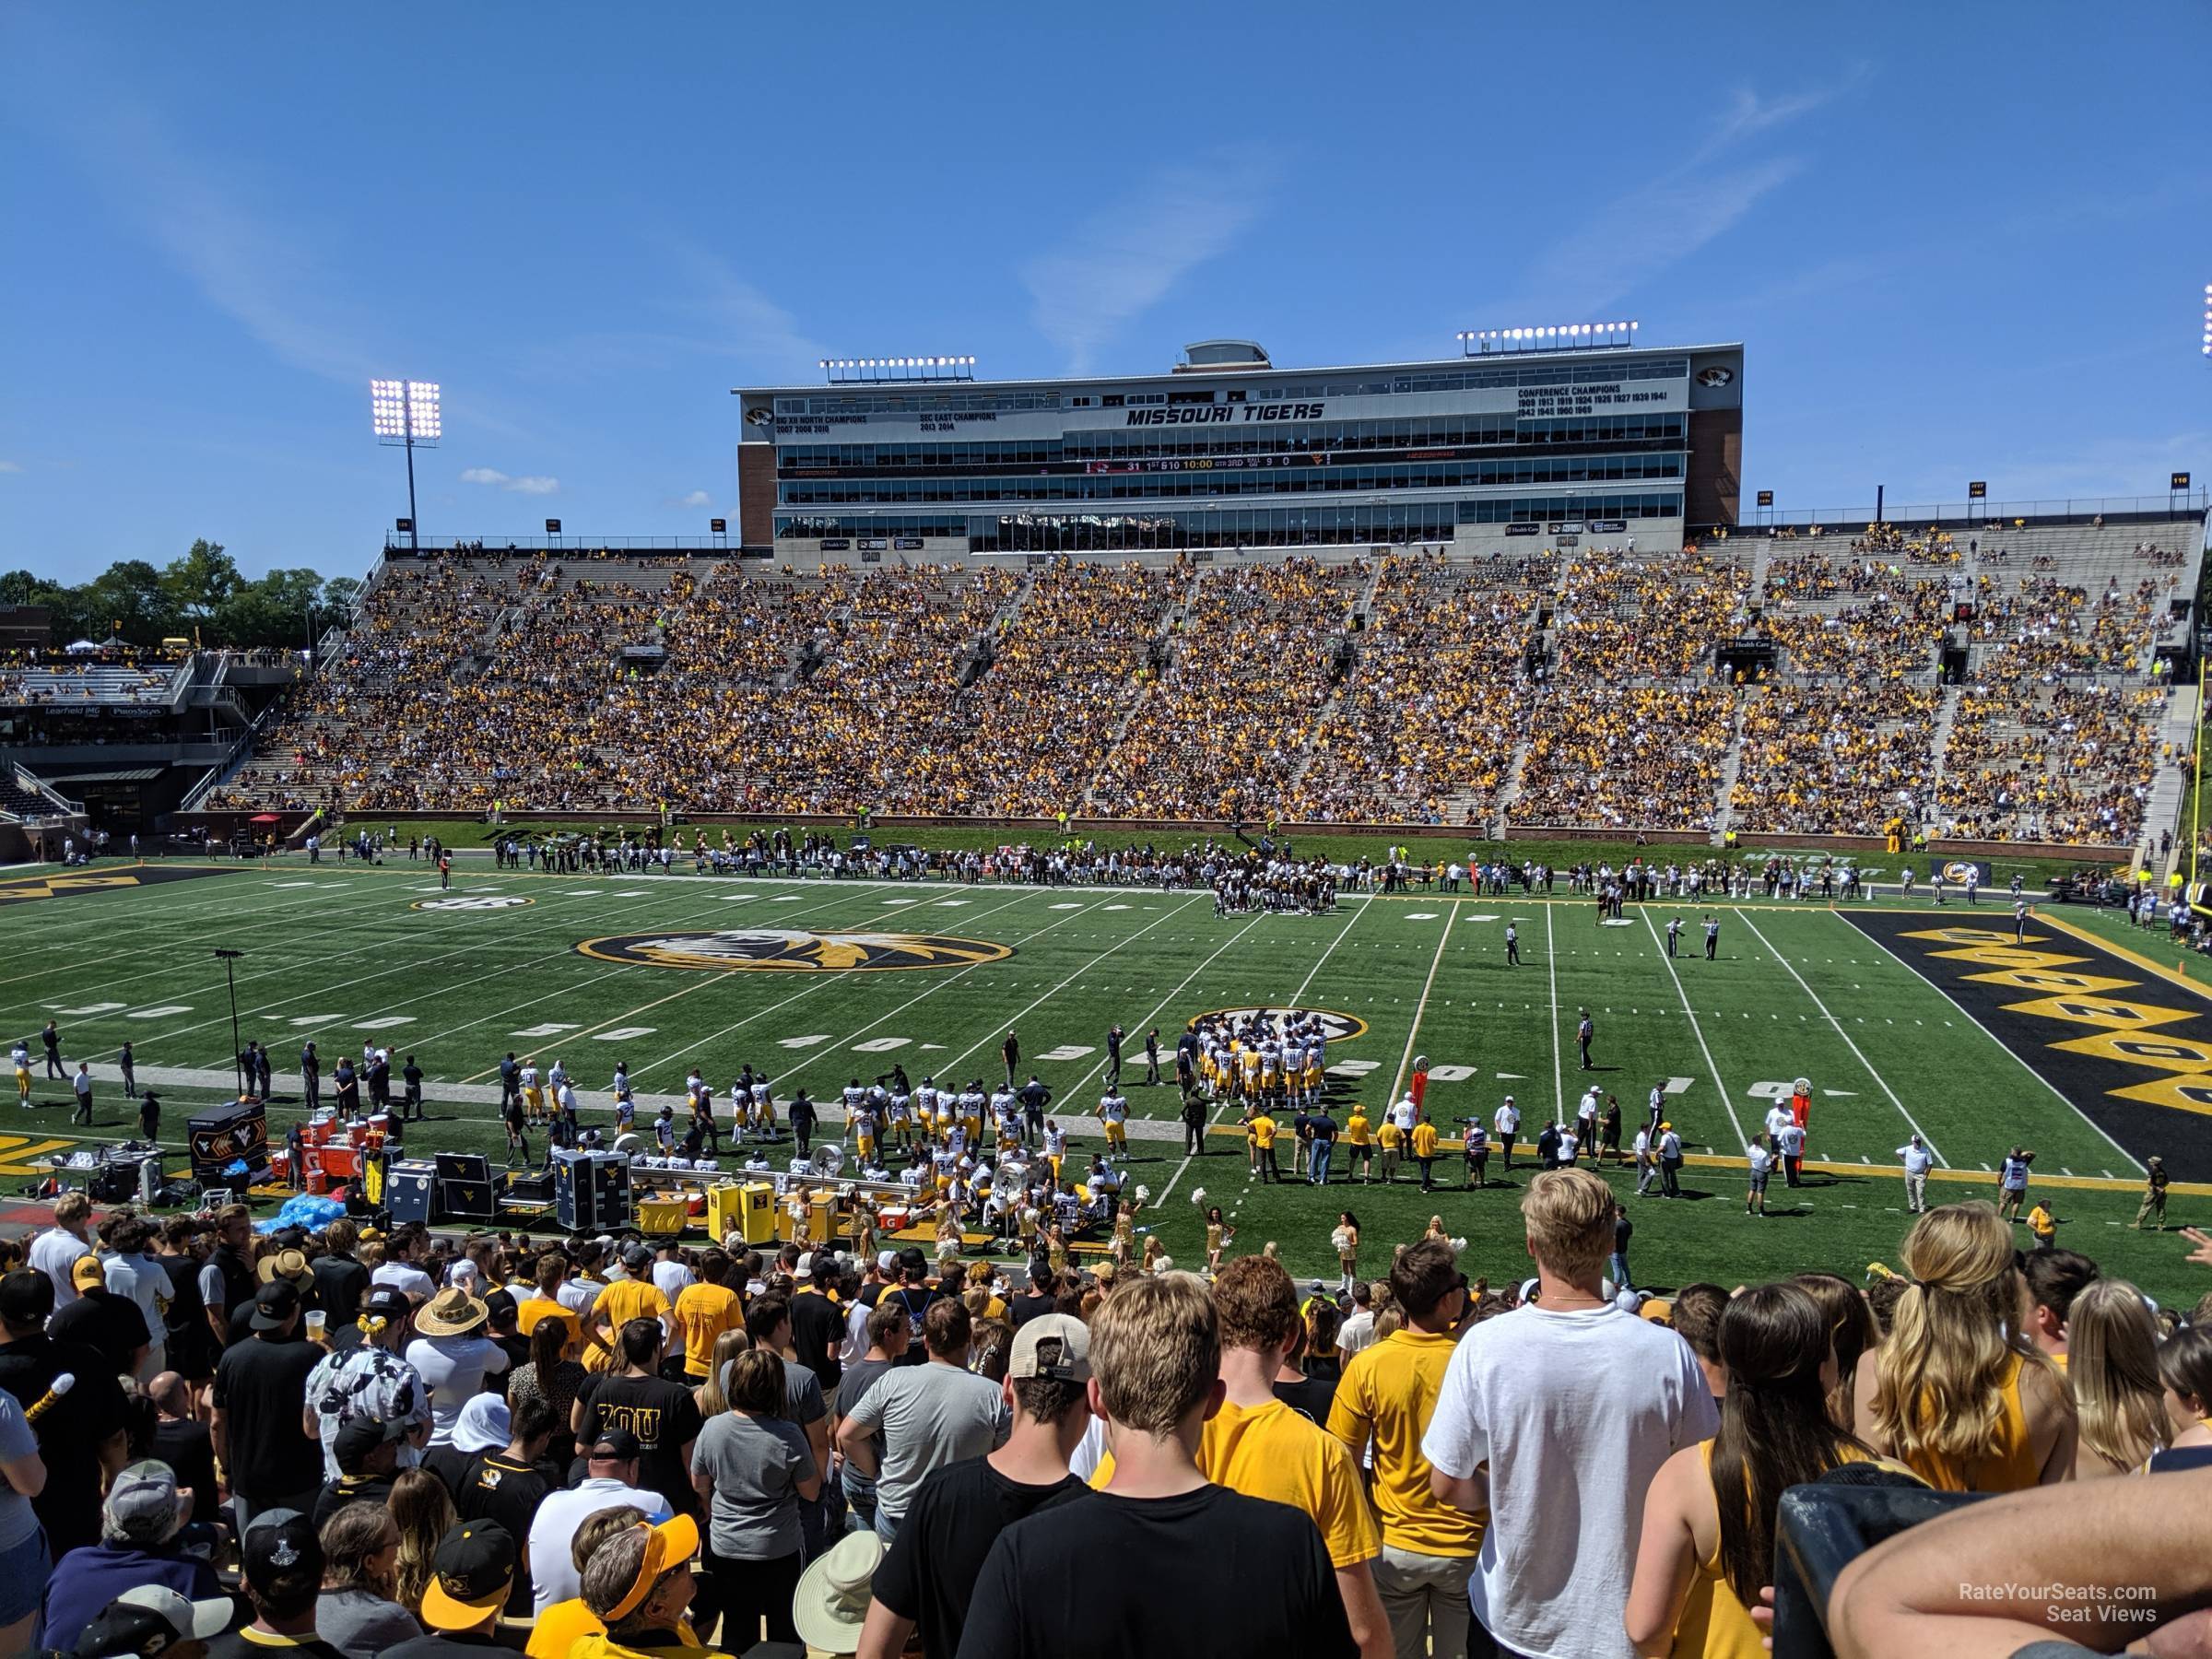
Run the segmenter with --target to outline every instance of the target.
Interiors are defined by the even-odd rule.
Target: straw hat
[[[280,1278],[304,1291],[313,1284],[313,1276],[304,1253],[297,1249],[284,1249],[259,1261],[257,1269],[261,1281],[265,1284]]]
[[[809,1648],[832,1654],[856,1653],[870,1599],[872,1581],[886,1550],[883,1542],[873,1531],[846,1534],[834,1547],[813,1561],[804,1572],[794,1599],[793,1615],[797,1632]]]
[[[484,1324],[489,1316],[485,1305],[458,1286],[450,1286],[440,1292],[417,1313],[416,1329],[418,1335],[434,1337],[464,1335]]]

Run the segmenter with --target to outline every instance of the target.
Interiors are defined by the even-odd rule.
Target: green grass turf
[[[606,1078],[621,1055],[641,1091],[676,1091],[694,1062],[723,1088],[747,1060],[770,1070],[782,1100],[802,1083],[820,1100],[900,1060],[912,1077],[991,1077],[1009,1023],[1073,1126],[1097,1095],[1107,1025],[1122,1022],[1139,1078],[1142,1033],[1213,1007],[1297,1003],[1353,1015],[1367,1030],[1331,1048],[1333,1104],[1382,1105],[1416,1052],[1431,1059],[1429,1105],[1440,1120],[1490,1112],[1510,1089],[1531,1120],[1580,1094],[1573,1023],[1585,1006],[1597,1022],[1595,1081],[1617,1093],[1631,1124],[1653,1082],[1684,1078],[1668,1109],[1689,1143],[1736,1156],[1775,1087],[1805,1075],[1816,1087],[1811,1155],[1868,1171],[1819,1180],[1788,1218],[1745,1218],[1740,1171],[1691,1167],[1687,1202],[1639,1204],[1634,1265],[1641,1282],[1739,1281],[1816,1265],[1855,1275],[1893,1253],[1906,1223],[1893,1152],[1917,1122],[1952,1166],[1978,1173],[2017,1138],[2039,1147],[2041,1173],[2131,1172],[2102,1137],[1927,982],[1824,908],[1748,904],[1724,910],[1721,960],[1699,959],[1696,907],[1684,906],[1687,955],[1669,971],[1658,941],[1670,904],[1600,927],[1589,903],[1424,896],[1349,901],[1333,917],[1213,916],[1207,895],[1012,888],[462,873],[458,896],[532,901],[506,908],[440,911],[433,871],[299,864],[8,906],[12,951],[0,967],[0,1020],[29,1036],[53,1012],[68,1055],[107,1061],[128,1037],[142,1066],[229,1068],[229,1001],[214,946],[237,947],[239,1026],[278,1056],[272,1136],[298,1114],[296,1053],[312,1037],[330,1066],[372,1030],[439,1082],[487,1082],[504,1051],[566,1059],[591,1122],[607,1122]],[[1340,1202],[1359,1212],[1374,1271],[1435,1212],[1471,1243],[1469,1268],[1502,1281],[1524,1271],[1512,1188],[1426,1199],[1408,1184],[1338,1195],[1248,1183],[1241,1141],[1219,1133],[1187,1168],[1175,1140],[1134,1140],[1134,1175],[1164,1199],[1154,1220],[1179,1263],[1199,1265],[1195,1186],[1237,1210],[1239,1251],[1274,1240],[1296,1273],[1334,1276],[1327,1237]],[[932,931],[1012,946],[1013,956],[971,966],[899,972],[715,972],[594,959],[575,947],[604,935],[735,928]],[[2130,1232],[2131,1193],[2063,1191],[2064,1239],[2164,1300],[2192,1300],[2211,1283],[2176,1238]],[[435,1103],[409,1149],[501,1150],[491,1105]],[[65,1086],[53,1081],[9,1128],[43,1136],[68,1134]],[[213,1086],[164,1088],[165,1137],[176,1144],[188,1112],[221,1097]],[[112,1084],[100,1089],[100,1128],[113,1135],[135,1120]],[[1138,1116],[1171,1117],[1173,1089],[1130,1088]],[[2177,1195],[2173,1221],[2212,1222],[2212,1201]],[[1501,929],[1518,917],[1524,967],[1504,966]],[[1990,1188],[1936,1182],[1931,1195],[1988,1194]]]

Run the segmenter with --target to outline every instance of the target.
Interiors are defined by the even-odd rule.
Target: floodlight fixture
[[[419,550],[414,525],[417,515],[412,455],[416,446],[436,447],[442,435],[440,382],[377,379],[371,382],[372,430],[382,445],[406,449],[410,510],[405,524],[412,550]]]

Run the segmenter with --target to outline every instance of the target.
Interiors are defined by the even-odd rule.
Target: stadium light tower
[[[2204,327],[2202,342],[2202,355],[2212,359],[2212,283],[2206,283],[2204,291]]]
[[[371,382],[373,430],[382,446],[405,446],[409,494],[408,531],[411,551],[418,551],[413,451],[418,443],[435,448],[441,435],[441,384],[417,381],[376,380]]]

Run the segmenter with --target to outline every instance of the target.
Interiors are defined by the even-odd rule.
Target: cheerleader
[[[1207,1210],[1206,1228],[1206,1270],[1208,1278],[1218,1275],[1224,1248],[1234,1233],[1234,1229],[1227,1224],[1222,1209],[1217,1205]]]
[[[1359,1226],[1352,1211],[1340,1211],[1339,1222],[1331,1233],[1331,1241],[1340,1264],[1340,1288],[1349,1296],[1357,1281]]]

